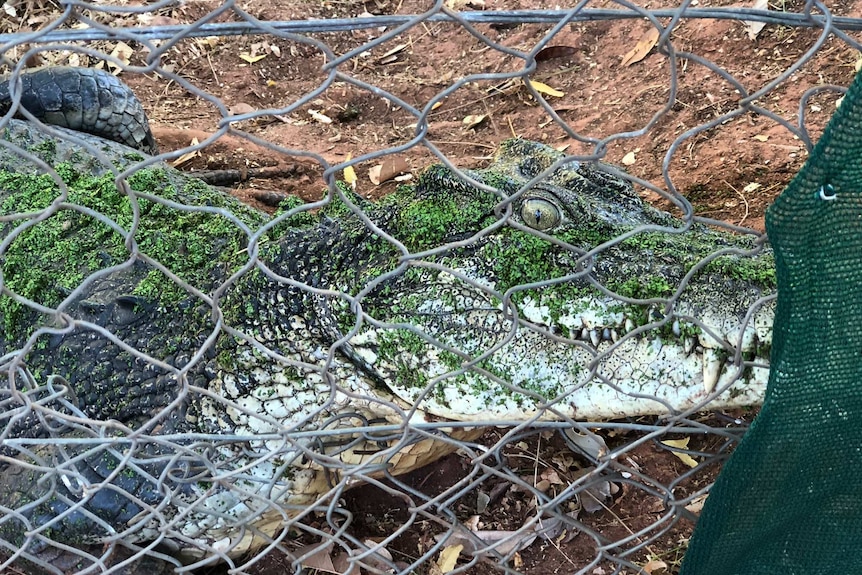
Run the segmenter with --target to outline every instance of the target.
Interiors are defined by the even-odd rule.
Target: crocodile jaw
[[[701,409],[719,409],[758,405],[762,401],[768,376],[768,351],[771,343],[774,299],[759,305],[745,324],[746,313],[755,302],[744,296],[724,300],[725,307],[697,305],[683,299],[673,308],[676,318],[699,318],[698,330],[682,332],[680,319],[659,320],[640,326],[622,311],[617,300],[604,296],[585,296],[566,301],[562,312],[553,313],[550,303],[526,297],[514,310],[517,314],[517,326],[494,294],[494,284],[464,287],[442,271],[440,284],[450,286],[452,291],[439,290],[445,297],[421,301],[416,310],[418,332],[377,327],[366,329],[351,339],[352,352],[362,357],[386,381],[390,390],[407,403],[434,415],[458,421],[548,419],[598,420],[673,413]],[[454,273],[462,277],[471,272],[462,269]],[[419,343],[422,350],[403,351]],[[740,353],[740,363],[734,363],[737,348]],[[397,346],[390,345],[395,332]],[[445,349],[464,352],[458,356]],[[421,342],[423,336],[436,343]]]

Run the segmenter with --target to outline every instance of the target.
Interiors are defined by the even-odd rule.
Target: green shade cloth
[[[717,479],[698,522],[681,570],[681,575],[765,575],[862,574],[862,75],[858,75],[805,165],[766,213],[767,233],[776,254],[778,294],[769,384],[762,410]]]

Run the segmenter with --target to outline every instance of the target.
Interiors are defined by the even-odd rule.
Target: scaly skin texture
[[[113,75],[103,70],[87,68],[54,66],[22,71],[20,75],[21,106],[38,119],[46,123],[85,132],[125,144],[149,154],[157,154],[157,146],[150,130],[147,117],[140,102],[131,89]],[[12,106],[12,91],[9,80],[3,80],[0,84],[0,114],[6,114]]]
[[[398,442],[399,434],[374,437],[374,425],[446,420],[465,421],[564,417],[594,419],[757,404],[762,396],[771,331],[771,304],[751,306],[774,290],[771,254],[748,239],[683,223],[645,204],[626,182],[590,165],[567,164],[524,192],[521,188],[562,156],[546,146],[518,140],[505,143],[492,166],[469,174],[498,192],[477,189],[438,165],[376,205],[347,194],[314,216],[290,201],[276,221],[166,167],[144,170],[130,180],[135,203],[116,188],[113,174],[75,147],[13,121],[3,137],[54,165],[68,190],[67,204],[57,203],[57,182],[1,151],[0,202],[2,222],[2,352],[12,368],[0,392],[0,507],[0,535],[37,561],[53,541],[79,546],[120,539],[130,544],[156,541],[183,559],[215,553],[238,557],[284,529],[284,519],[323,502],[343,465],[389,464],[400,474],[453,450],[453,444],[429,440],[408,446]],[[85,135],[84,139],[121,169],[143,158],[126,147]],[[586,259],[580,257],[588,250],[642,226],[651,227]],[[156,260],[199,293],[174,283],[147,259]],[[343,200],[356,203],[385,237],[357,217]],[[117,222],[113,227],[69,205],[83,205]],[[371,426],[366,435],[308,433]],[[477,435],[462,428],[451,433],[456,440]],[[701,263],[703,268],[679,288],[687,272]],[[42,221],[32,216],[49,207],[54,215]],[[702,259],[723,249],[727,254],[703,264]],[[707,405],[711,390],[726,388]],[[37,312],[35,303],[58,313]],[[133,204],[141,215],[134,226]]]

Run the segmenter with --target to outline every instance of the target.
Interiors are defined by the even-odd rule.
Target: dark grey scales
[[[151,155],[157,154],[157,146],[150,129],[146,114],[139,100],[131,89],[112,74],[96,69],[73,67],[47,67],[24,71],[20,74],[21,106],[38,119],[46,123],[88,133],[124,144]],[[6,114],[12,105],[11,82],[7,79],[0,84],[0,114]]]

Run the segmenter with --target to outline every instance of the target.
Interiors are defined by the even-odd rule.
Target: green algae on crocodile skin
[[[394,196],[397,214],[386,229],[413,253],[450,242],[472,240],[463,248],[449,250],[439,260],[446,270],[415,265],[363,300],[364,309],[375,319],[421,327],[426,340],[410,331],[363,327],[351,340],[353,352],[369,359],[395,394],[437,415],[460,420],[497,418],[518,420],[534,415],[546,401],[572,418],[609,418],[687,409],[704,401],[712,390],[733,384],[712,406],[756,404],[763,393],[770,340],[772,304],[758,301],[775,290],[771,254],[746,237],[733,236],[698,225],[683,230],[683,223],[645,204],[626,183],[593,166],[576,164],[559,169],[515,200],[513,224],[482,235],[497,224],[501,198],[469,186],[440,166],[428,170],[417,184]],[[504,144],[491,167],[468,175],[510,195],[563,156],[546,146],[515,140]],[[642,226],[646,229],[600,251],[588,271],[580,265],[583,253]],[[536,235],[526,223],[536,208],[545,215],[547,239]],[[664,313],[669,297],[677,296],[672,315]],[[694,267],[703,268],[685,283],[683,279]],[[511,310],[519,314],[520,328],[515,330]],[[411,354],[398,351],[410,341]],[[624,301],[603,290],[640,302]],[[764,251],[754,258],[739,255]],[[737,348],[743,361],[734,364]],[[552,285],[530,287],[551,279]],[[477,368],[458,374],[465,365]],[[386,289],[391,296],[374,297]],[[748,310],[753,316],[743,325]],[[641,336],[623,337],[633,331]]]
[[[110,525],[131,542],[165,538],[181,549],[210,546],[235,557],[253,546],[242,526],[250,517],[265,534],[280,530],[286,509],[301,510],[331,488],[327,475],[303,461],[320,455],[349,463],[397,455],[366,434],[315,441],[311,431],[414,420],[525,420],[551,404],[544,417],[611,418],[702,407],[713,389],[728,388],[708,405],[717,408],[759,403],[766,379],[773,305],[762,299],[775,291],[769,250],[747,238],[681,222],[645,204],[628,183],[592,165],[566,164],[524,191],[523,186],[562,157],[549,147],[518,140],[506,142],[489,168],[468,173],[478,188],[437,167],[375,204],[341,190],[316,216],[292,200],[275,220],[164,166],[146,169],[129,180],[130,196],[113,184],[115,173],[146,159],[122,146],[87,136],[84,140],[114,164],[105,168],[76,146],[37,134],[25,124],[12,122],[4,137],[57,166],[58,182],[6,151],[0,151],[0,194],[3,284],[0,352],[22,359],[34,381],[13,383],[41,412],[33,411],[6,387],[0,387],[0,417],[7,439],[4,454],[41,469],[81,463],[87,482],[110,481],[118,490],[148,493],[146,500],[92,496],[82,509],[69,509],[78,496],[61,480],[52,498],[44,485],[21,489],[8,465],[0,473],[0,505],[19,510],[59,542],[102,541]],[[57,444],[79,437],[111,437],[111,446],[138,446],[137,468],[161,476],[173,495],[162,500],[157,484],[119,473],[122,451],[83,453],[81,447],[25,449],[27,438],[51,437]],[[0,523],[0,536],[7,539],[28,529],[14,517]],[[175,439],[142,441],[134,431]],[[353,214],[361,208],[377,230]]]

